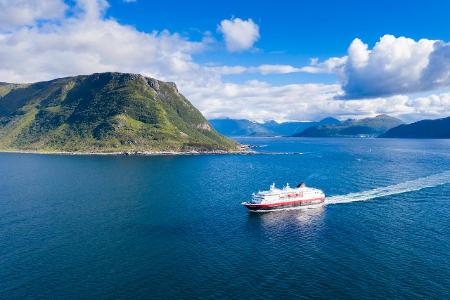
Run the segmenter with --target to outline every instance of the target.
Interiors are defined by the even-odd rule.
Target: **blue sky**
[[[0,3],[0,81],[26,82],[44,80],[65,76],[107,71],[132,72],[176,82],[180,90],[209,118],[228,117],[258,120],[313,120],[330,115],[340,118],[372,116],[385,113],[400,117],[407,121],[445,116],[450,109],[450,19],[447,15],[450,10],[450,1],[208,1],[194,1],[54,0],[5,0]]]
[[[416,39],[424,38],[450,40],[450,19],[448,15],[450,8],[450,1],[388,1],[384,0],[372,1],[325,1],[321,0],[317,1],[212,1],[208,5],[203,1],[152,1],[140,0],[130,3],[114,0],[107,14],[124,23],[135,25],[139,29],[145,31],[169,29],[174,32],[179,32],[194,36],[205,31],[214,31],[221,20],[234,17],[245,19],[251,18],[260,25],[262,38],[257,44],[268,53],[276,51],[280,51],[292,56],[320,56],[325,57],[343,54],[351,41],[357,36],[371,45],[383,35],[388,33],[398,36],[406,36]]]
[[[193,39],[200,39],[205,31],[209,31],[218,38],[217,25],[221,20],[236,17],[243,19],[250,18],[260,26],[261,39],[255,45],[260,51],[228,55],[225,51],[214,52],[205,54],[202,60],[220,62],[227,64],[247,64],[270,63],[304,64],[312,57],[324,58],[343,55],[351,42],[356,36],[372,46],[384,34],[409,37],[417,40],[423,38],[431,39],[450,40],[450,16],[450,1],[388,1],[384,0],[370,1],[326,1],[322,0],[316,1],[211,1],[207,4],[203,1],[153,1],[139,0],[129,3],[119,0],[111,1],[111,7],[108,11],[108,15],[117,19],[122,23],[131,24],[143,31],[147,31],[168,29],[172,32],[178,32]]]

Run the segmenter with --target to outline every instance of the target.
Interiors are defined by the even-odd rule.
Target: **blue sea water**
[[[245,138],[240,142],[258,145],[257,151],[274,152],[302,152],[297,154],[166,156],[160,157],[78,156],[16,154],[0,153],[0,299],[108,299],[113,298],[150,299],[235,298],[408,299],[448,299],[450,294],[450,140],[341,139]],[[283,211],[260,214],[249,213],[240,204],[255,191],[268,188],[271,183],[293,185],[304,180],[308,185],[320,188],[329,196],[328,204],[321,208]]]

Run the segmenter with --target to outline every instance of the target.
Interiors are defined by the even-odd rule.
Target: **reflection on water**
[[[294,209],[278,210],[267,212],[258,213],[250,212],[248,214],[248,219],[249,223],[262,225],[264,227],[269,228],[292,225],[296,225],[298,227],[306,227],[314,224],[318,224],[323,218],[325,210],[325,206],[321,206],[317,207],[301,208]]]
[[[297,217],[298,224],[299,223],[304,225],[314,223],[322,219],[324,214],[325,209],[323,205],[318,207],[299,210],[303,212],[304,213],[300,213]]]

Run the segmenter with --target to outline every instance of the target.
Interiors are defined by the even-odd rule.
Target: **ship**
[[[251,200],[241,204],[251,211],[260,212],[291,208],[297,208],[309,206],[319,206],[323,204],[325,200],[325,193],[319,189],[308,187],[303,182],[298,184],[295,188],[291,188],[288,183],[282,188],[277,188],[273,183],[268,191],[260,191],[256,193],[253,193]]]

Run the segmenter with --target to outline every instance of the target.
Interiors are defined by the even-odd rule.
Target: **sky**
[[[369,117],[381,114],[388,114],[412,122],[420,119],[450,116],[450,19],[447,15],[450,10],[450,1],[353,1],[349,0],[333,1],[214,1],[84,0],[0,0],[0,81],[21,83],[48,80],[60,77],[110,71],[139,73],[162,80],[175,82],[179,90],[208,118],[243,118],[259,121],[271,120],[284,121],[309,121],[331,116],[341,119]]]

